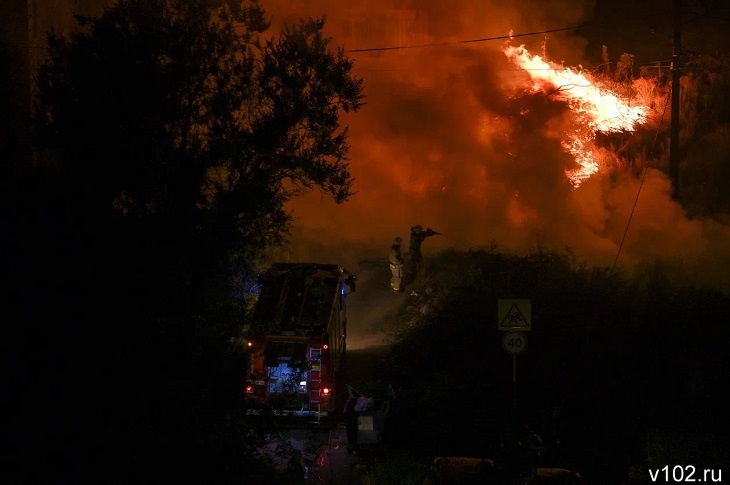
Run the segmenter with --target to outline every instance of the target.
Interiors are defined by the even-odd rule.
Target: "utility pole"
[[[670,148],[669,173],[672,185],[672,194],[675,199],[680,198],[679,163],[679,140],[680,128],[679,124],[680,108],[680,54],[681,32],[681,0],[673,0],[674,20],[673,49],[671,73],[672,71],[671,110]]]

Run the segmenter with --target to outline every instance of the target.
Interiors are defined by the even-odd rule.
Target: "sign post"
[[[516,363],[517,355],[525,351],[527,344],[527,340],[526,335],[520,332],[509,332],[504,334],[502,341],[502,345],[506,352],[512,355],[513,359],[513,387],[516,388],[517,376]]]
[[[513,365],[512,380],[514,389],[516,390],[517,382],[517,369],[516,367],[517,355],[525,351],[527,344],[527,337],[523,332],[531,331],[531,300],[527,299],[498,299],[498,329],[506,332],[502,339],[502,345],[506,352],[512,355]]]

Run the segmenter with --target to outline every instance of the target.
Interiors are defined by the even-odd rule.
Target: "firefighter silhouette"
[[[403,267],[405,263],[401,250],[402,238],[397,236],[394,240],[390,250],[389,258],[389,262],[392,275],[391,282],[391,289],[396,293],[400,291],[400,289],[403,273]]]
[[[284,475],[287,484],[305,484],[306,469],[303,454],[300,450],[296,449],[293,452],[291,457],[287,464],[287,467]]]
[[[409,265],[409,272],[414,278],[419,271],[420,271],[422,264],[421,246],[426,238],[441,234],[429,228],[425,229],[420,225],[416,225],[411,228],[409,243],[408,259]]]

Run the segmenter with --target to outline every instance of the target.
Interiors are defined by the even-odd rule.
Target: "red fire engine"
[[[253,325],[247,342],[248,352],[246,393],[251,409],[263,405],[278,413],[313,415],[326,415],[335,409],[334,389],[337,384],[337,373],[345,354],[347,329],[346,306],[347,291],[355,291],[355,277],[337,264],[291,263],[276,263],[264,275],[254,313]]]

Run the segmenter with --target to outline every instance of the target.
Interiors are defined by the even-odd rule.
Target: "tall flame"
[[[574,187],[578,187],[582,182],[598,171],[599,166],[592,156],[589,146],[597,132],[609,133],[614,132],[634,132],[635,125],[646,123],[648,108],[644,106],[632,106],[605,87],[600,86],[586,74],[543,60],[539,55],[531,55],[524,46],[505,46],[504,53],[515,64],[528,72],[533,82],[532,88],[533,92],[549,92],[557,98],[567,103],[576,117],[578,128],[572,132],[566,133],[567,139],[561,143],[563,148],[573,155],[580,168],[565,173]]]

